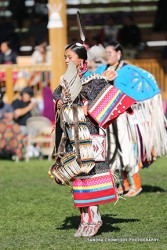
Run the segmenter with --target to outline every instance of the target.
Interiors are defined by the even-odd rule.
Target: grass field
[[[47,174],[48,169],[51,163],[46,160],[31,160],[29,163],[25,162],[0,161],[0,250],[55,250],[95,250],[99,249],[104,250],[120,250],[124,249],[129,250],[148,250],[146,249],[154,250],[167,249],[167,156],[156,161],[152,166],[147,169],[142,169],[140,172],[143,189],[142,193],[135,197],[120,201],[115,205],[111,203],[99,206],[103,217],[103,225],[99,232],[95,237],[88,239],[80,238],[76,240],[73,236],[79,223],[79,212],[73,205],[72,197],[70,193],[70,189],[56,185],[54,181],[49,178]]]

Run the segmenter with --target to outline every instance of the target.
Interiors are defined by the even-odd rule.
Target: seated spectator
[[[157,8],[155,16],[153,30],[156,32],[164,32],[162,31],[166,32],[167,30],[167,1],[165,0],[159,0],[157,3]]]
[[[101,43],[105,44],[109,42],[110,41],[116,41],[117,39],[118,30],[118,26],[116,25],[116,21],[114,17],[115,16],[110,16],[106,21],[106,23],[104,25],[102,30],[101,31]]]
[[[46,42],[43,42],[36,46],[34,51],[31,57],[32,64],[46,64],[44,63],[50,64],[51,62],[51,52],[49,47],[48,47]],[[50,76],[50,72],[46,71],[42,71],[44,72],[32,72],[31,77],[32,81],[31,85],[32,83],[33,86],[39,84],[42,79],[42,82],[49,82]]]
[[[9,42],[5,41],[1,43],[0,48],[1,52],[0,53],[0,64],[16,64],[17,62],[17,56],[15,52],[11,49]]]
[[[36,45],[35,50],[32,55],[32,64],[48,63],[49,61],[47,50],[47,43],[43,42],[44,43],[40,43],[37,47]]]
[[[47,27],[48,21],[48,17],[43,15],[41,16],[38,15],[34,16],[34,18],[32,18],[29,28],[29,38],[31,39],[31,43],[34,44],[40,44],[42,40],[43,41],[47,41],[48,39],[48,31]]]
[[[26,0],[10,0],[8,4],[8,7],[12,14],[12,17],[17,21],[17,25],[19,29],[22,29],[23,27],[24,22],[25,18],[26,17],[27,17],[26,5],[25,4]]]
[[[135,24],[133,16],[129,14],[129,15],[124,16],[123,21],[123,25],[118,32],[118,36],[117,39],[118,41],[122,46],[124,50],[124,54],[127,59],[132,59],[137,57],[137,54],[139,46],[141,42],[141,35],[140,28]]]
[[[33,94],[34,96],[33,91],[30,87],[25,87],[21,92],[21,96],[20,100],[19,98],[13,101],[12,104],[12,105],[14,109],[14,118],[15,122],[21,126],[22,133],[25,135],[27,134],[26,122],[28,118],[32,116],[32,112],[34,112],[34,108],[36,111],[37,106],[37,102],[32,100]],[[38,113],[35,114],[38,115]]]

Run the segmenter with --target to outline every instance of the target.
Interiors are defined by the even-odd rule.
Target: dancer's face
[[[82,62],[83,64],[83,59],[80,59],[76,53],[72,50],[70,48],[66,50],[65,53],[64,57],[65,59],[66,66],[68,67],[69,62],[72,60],[75,64],[77,68],[81,65]]]
[[[117,65],[118,64],[121,57],[121,51],[116,51],[113,46],[109,46],[107,47],[106,48],[106,53],[107,59],[107,63],[112,66],[115,65]]]

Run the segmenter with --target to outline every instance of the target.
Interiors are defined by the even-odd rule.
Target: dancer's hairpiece
[[[77,11],[77,23],[79,30],[80,38],[83,43],[84,46],[85,38],[85,37],[82,24],[81,23],[81,16],[79,11]]]

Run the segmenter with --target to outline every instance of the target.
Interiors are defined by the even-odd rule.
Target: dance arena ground
[[[151,166],[147,169],[142,169],[140,172],[143,189],[142,193],[135,197],[124,200],[121,198],[117,204],[111,203],[99,206],[103,217],[103,225],[98,234],[92,238],[79,238],[77,239],[73,237],[79,223],[79,211],[73,207],[72,195],[69,188],[56,185],[55,182],[48,177],[47,173],[49,166],[53,163],[46,160],[30,160],[30,162],[18,162],[0,160],[0,250],[86,250],[93,250],[97,249],[106,250],[120,250],[124,249],[129,250],[148,250],[165,250],[167,246],[167,228],[166,224],[167,218],[167,157],[160,158]]]

